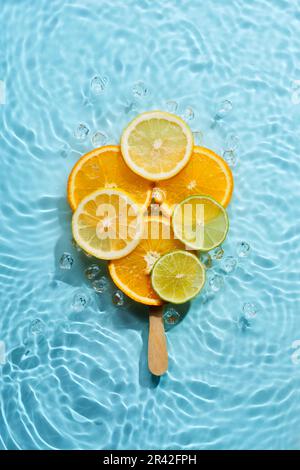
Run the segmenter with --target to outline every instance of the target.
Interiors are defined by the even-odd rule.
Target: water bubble
[[[223,100],[219,105],[215,116],[215,120],[219,120],[224,118],[232,109],[233,106],[231,101],[227,100]]]
[[[169,306],[167,307],[166,307],[163,315],[163,319],[165,323],[169,325],[173,325],[179,322],[180,318],[180,315],[175,308]]]
[[[100,265],[95,264],[91,264],[85,271],[85,275],[89,280],[93,280],[100,274],[101,270],[99,266]]]
[[[73,299],[72,307],[76,312],[80,312],[84,310],[88,304],[89,299],[87,295],[85,293],[79,292],[77,293],[76,293]]]
[[[86,138],[89,133],[89,129],[86,124],[82,123],[81,122],[75,130],[74,133],[75,138],[78,140],[82,141]]]
[[[239,257],[246,257],[249,255],[250,251],[250,245],[246,241],[242,241],[238,243],[237,248],[237,253]]]
[[[239,140],[238,136],[232,133],[231,133],[227,135],[225,146],[226,144],[226,150],[231,151],[233,151],[237,149],[238,148]]]
[[[39,334],[43,333],[44,329],[44,324],[40,319],[36,319],[32,321],[30,325],[30,330],[32,334]]]
[[[242,331],[246,331],[249,327],[250,329],[251,324],[248,319],[244,316],[242,316],[237,320],[238,328]]]
[[[112,300],[113,304],[117,306],[123,306],[125,302],[125,297],[122,291],[118,290],[117,291],[113,293]]]
[[[200,131],[194,131],[193,133],[194,139],[194,143],[197,145],[201,145],[203,141],[203,133]]]
[[[250,319],[254,318],[256,315],[258,310],[257,306],[253,303],[249,302],[247,302],[243,304],[243,308],[242,308],[245,318],[249,320]]]
[[[233,150],[227,150],[223,152],[223,157],[224,159],[230,167],[235,167],[237,162],[237,158]]]
[[[232,273],[235,269],[237,265],[237,259],[232,256],[226,256],[222,261],[222,269],[228,274]]]
[[[175,113],[176,112],[178,108],[178,104],[177,102],[173,100],[170,100],[166,102],[166,110],[171,113]]]
[[[152,197],[155,201],[156,203],[160,204],[164,201],[166,197],[165,193],[162,189],[155,187],[154,187],[152,191]]]
[[[212,267],[212,259],[210,254],[208,253],[201,253],[200,256],[200,260],[208,270],[210,268]]]
[[[92,282],[92,286],[95,291],[99,294],[106,292],[109,286],[109,282],[107,278],[108,277],[103,276],[99,279],[97,279]]]
[[[188,121],[190,121],[194,119],[194,111],[191,107],[187,107],[184,112],[183,114],[183,118]]]
[[[96,95],[100,95],[105,89],[108,83],[108,78],[105,76],[95,76],[91,81],[91,88],[92,92]]]
[[[64,252],[61,256],[59,263],[60,268],[64,270],[70,270],[72,267],[74,263],[74,259],[70,253]]]
[[[211,256],[212,259],[220,260],[223,256],[224,255],[224,251],[222,247],[220,246],[216,248],[212,251]]]
[[[107,142],[108,139],[107,135],[99,131],[98,131],[94,133],[91,139],[92,144],[95,148],[98,147],[104,146]]]
[[[211,289],[213,292],[217,292],[223,287],[224,283],[223,277],[218,274],[214,274],[214,275],[210,277],[209,281],[209,285]]]
[[[134,96],[139,98],[143,97],[147,95],[149,90],[148,89],[144,82],[140,81],[133,85],[132,91]]]

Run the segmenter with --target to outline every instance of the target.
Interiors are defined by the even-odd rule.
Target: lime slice
[[[163,255],[154,265],[151,276],[152,284],[153,288],[156,292],[163,300],[177,304],[180,304],[188,301],[195,297],[201,290],[205,282],[205,268],[195,255],[186,251],[178,250]]]
[[[177,205],[174,210],[172,220],[174,232],[177,238],[191,248],[205,252],[213,249],[221,244],[226,237],[229,226],[229,222],[227,213],[223,206],[209,196],[194,195],[187,198]]]

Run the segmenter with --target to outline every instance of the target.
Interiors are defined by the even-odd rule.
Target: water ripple
[[[0,286],[1,291],[0,340],[6,343],[6,363],[0,366],[0,449],[158,449],[258,449],[299,449],[299,365],[292,363],[293,343],[299,339],[300,280],[299,131],[300,107],[292,103],[292,81],[300,78],[296,52],[299,48],[299,14],[296,0],[248,3],[235,0],[214,2],[143,0],[89,2],[52,0],[39,2],[3,0],[0,27],[4,44],[0,65],[0,78],[6,84],[6,103],[0,106],[1,183]],[[201,136],[201,143],[222,154],[227,148],[229,134],[239,137],[239,146],[235,150],[235,193],[229,211],[231,226],[223,254],[238,260],[234,271],[223,274],[221,260],[212,259],[212,273],[222,276],[223,284],[219,292],[207,290],[190,304],[185,318],[167,332],[170,360],[169,373],[158,381],[147,370],[147,309],[128,300],[121,307],[112,303],[113,285],[98,295],[84,273],[94,261],[87,258],[72,245],[70,229],[71,212],[65,200],[67,176],[77,158],[92,147],[91,136],[105,136],[109,143],[118,143],[123,126],[139,112],[172,106],[173,111],[190,119],[192,130]],[[245,302],[256,304],[257,314],[242,329]],[[62,270],[58,262],[65,251],[75,260],[70,270]],[[73,132],[83,122],[89,129],[88,139],[77,140]],[[89,299],[79,312],[71,306],[77,293]],[[94,93],[90,83],[96,76],[105,81],[101,93]],[[237,248],[243,240],[251,245],[246,257],[238,256]],[[231,103],[231,111],[216,118],[216,113],[223,102]],[[105,267],[101,265],[101,276],[106,275]]]

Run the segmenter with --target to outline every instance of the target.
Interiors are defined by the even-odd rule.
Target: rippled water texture
[[[300,83],[300,12],[297,0],[247,1],[96,0],[0,0],[0,72],[1,222],[0,395],[0,447],[11,449],[87,448],[244,449],[300,449],[300,280],[300,201],[300,93],[296,90]],[[98,295],[83,272],[93,261],[82,256],[70,242],[70,211],[65,199],[67,175],[80,154],[104,142],[118,143],[122,127],[139,112],[155,108],[173,110],[189,121],[196,139],[220,153],[234,166],[235,192],[229,211],[232,226],[223,249],[205,261],[210,267],[206,291],[193,303],[180,323],[168,329],[169,371],[158,383],[148,373],[146,360],[148,327],[147,310],[126,300],[124,305],[116,299],[115,288],[104,279],[96,284]]]

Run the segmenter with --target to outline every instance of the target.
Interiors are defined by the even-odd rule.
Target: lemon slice
[[[193,136],[191,131],[187,124],[179,117],[169,113],[158,111],[153,111],[139,114],[128,126],[123,132],[121,139],[121,150],[125,161],[132,171],[145,178],[152,181],[157,181],[167,179],[177,174],[188,162],[193,150]]]
[[[79,204],[73,215],[72,222],[72,226],[73,236],[77,244],[87,253],[97,258],[107,260],[120,258],[129,254],[138,244],[141,238],[143,231],[143,216],[137,204],[125,193],[119,190],[109,189],[102,189],[94,192],[84,198]]]
[[[152,271],[151,279],[153,288],[160,298],[166,301],[178,304],[186,302],[192,299],[200,292],[204,285],[205,281],[205,268],[196,256],[190,252],[178,250],[166,254],[159,259],[155,264]]]
[[[208,251],[220,245],[224,240],[228,232],[229,224],[227,213],[223,206],[209,196],[194,195],[187,198],[177,205],[174,210],[172,219],[173,229],[176,237],[192,249],[203,251]]]

